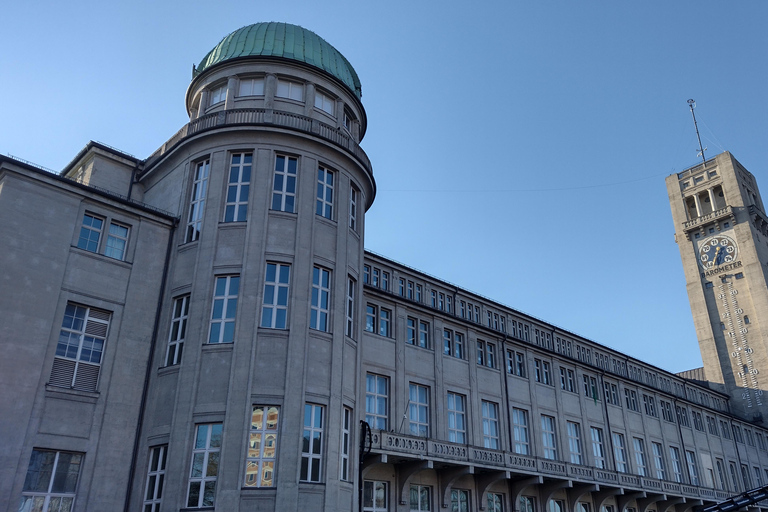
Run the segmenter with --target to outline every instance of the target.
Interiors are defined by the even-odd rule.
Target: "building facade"
[[[0,510],[28,512],[106,510],[157,512],[189,510],[457,511],[590,512],[683,512],[768,483],[768,433],[709,367],[725,368],[705,354],[706,379],[675,375],[364,249],[365,213],[377,194],[371,163],[360,146],[367,127],[360,82],[350,63],[328,43],[307,29],[282,23],[257,23],[228,34],[196,67],[185,99],[190,121],[145,160],[92,141],[58,174],[0,155],[1,268],[0,318],[11,357],[3,359],[0,486]],[[720,201],[716,189],[693,197],[696,223],[721,222],[721,206],[706,212],[700,200]],[[755,204],[744,221],[750,225],[765,217],[752,179]],[[731,156],[716,158],[726,198],[732,197],[725,175]],[[736,314],[756,325],[761,306],[756,301]],[[733,236],[735,250],[746,253],[744,235]],[[715,259],[729,253],[727,243],[715,246]],[[680,216],[671,193],[676,225],[690,220]],[[701,342],[703,353],[723,337]]]

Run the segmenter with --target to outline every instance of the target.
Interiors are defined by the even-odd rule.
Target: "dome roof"
[[[361,84],[357,74],[347,59],[330,44],[313,32],[296,25],[278,22],[264,22],[243,27],[228,35],[207,54],[193,71],[193,78],[209,68],[226,61],[239,58],[257,56],[279,57],[299,61],[323,70],[342,82],[359,98],[361,97]]]

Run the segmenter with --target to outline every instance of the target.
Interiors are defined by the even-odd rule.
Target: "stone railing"
[[[383,431],[373,430],[371,437],[371,449],[373,453],[394,454],[420,460],[432,460],[451,464],[476,466],[489,470],[507,470],[515,473],[540,474],[585,482],[593,482],[605,485],[700,499],[711,501],[722,501],[730,496],[725,492],[701,487],[598,468],[490,449]]]
[[[685,231],[689,231],[707,223],[712,222],[721,218],[728,217],[734,218],[734,214],[731,206],[727,206],[683,223],[683,227]]]

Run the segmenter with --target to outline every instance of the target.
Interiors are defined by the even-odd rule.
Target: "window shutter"
[[[63,359],[56,357],[54,361],[49,384],[54,386],[70,388],[72,385],[76,363],[74,360]]]
[[[99,365],[90,364],[82,362],[78,362],[77,369],[72,387],[79,390],[86,391],[96,391],[100,367]]]

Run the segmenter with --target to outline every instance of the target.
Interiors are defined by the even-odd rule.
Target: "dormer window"
[[[209,105],[211,106],[226,100],[227,85],[225,84],[210,91],[210,97]]]
[[[302,83],[279,79],[278,81],[276,95],[278,97],[286,98],[298,101],[303,101],[303,93],[304,87]]]
[[[252,78],[248,79],[240,79],[239,91],[238,96],[264,96],[264,78]]]
[[[335,100],[329,96],[322,93],[323,92],[316,91],[315,95],[314,106],[319,109],[324,111],[332,116],[334,115]]]

